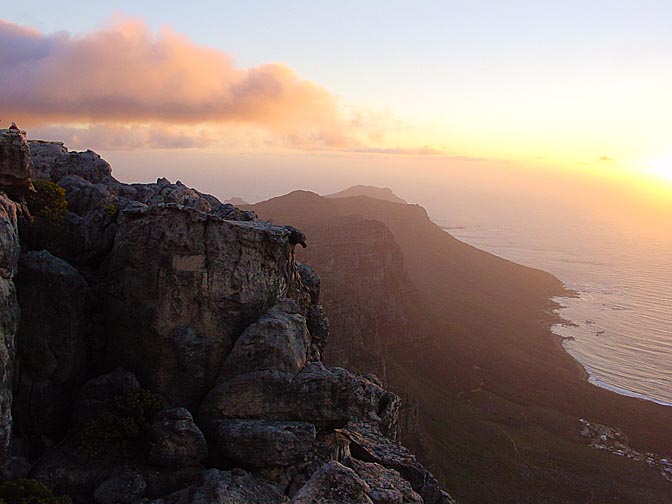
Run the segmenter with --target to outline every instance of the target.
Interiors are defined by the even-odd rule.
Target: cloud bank
[[[42,131],[85,126],[81,131],[89,137],[117,130],[126,139],[128,125],[137,125],[144,130],[138,144],[181,146],[210,144],[216,141],[207,135],[205,139],[189,140],[190,127],[177,132],[174,125],[193,126],[201,137],[203,124],[211,128],[234,124],[252,125],[272,134],[289,144],[347,148],[357,145],[352,136],[351,124],[343,115],[335,98],[326,89],[301,78],[290,68],[275,63],[249,68],[237,68],[231,56],[220,50],[199,46],[166,28],[154,34],[141,20],[125,21],[82,36],[74,36],[64,32],[46,35],[32,29],[0,20],[0,111],[3,119],[43,126]]]

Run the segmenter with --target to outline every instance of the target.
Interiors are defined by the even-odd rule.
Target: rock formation
[[[299,229],[258,220],[253,212],[241,210],[180,184],[161,179],[154,184],[122,184],[113,178],[108,164],[93,152],[70,152],[60,143],[30,142],[36,178],[64,187],[69,212],[56,221],[33,216],[0,193],[1,288],[0,349],[3,365],[0,384],[0,456],[8,462],[12,403],[15,411],[13,448],[16,459],[12,476],[24,471],[59,494],[68,494],[78,503],[278,503],[295,502],[450,503],[452,499],[440,491],[436,479],[398,444],[400,402],[375,376],[358,374],[321,362],[330,327],[320,300],[320,279],[309,266],[296,263],[295,246],[308,241]],[[19,250],[18,230],[20,213],[27,214],[21,225],[24,248]],[[19,304],[23,310],[18,334]]]

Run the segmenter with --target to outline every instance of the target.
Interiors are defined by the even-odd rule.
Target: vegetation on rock
[[[113,454],[130,446],[143,443],[152,420],[156,413],[167,406],[166,401],[160,396],[148,390],[142,389],[128,391],[115,397],[109,402],[110,410],[97,415],[87,422],[79,433],[79,449],[91,458],[96,458],[106,454]]]
[[[37,480],[23,478],[6,482],[0,485],[0,504],[72,504],[71,498],[67,496],[56,496],[48,489]]]
[[[65,189],[52,182],[40,180],[35,180],[33,183],[36,193],[28,197],[28,207],[32,216],[56,223],[60,222],[64,218],[68,211],[68,205],[65,196]]]

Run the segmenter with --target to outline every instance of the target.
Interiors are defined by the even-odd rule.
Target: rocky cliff
[[[433,477],[398,441],[400,401],[373,375],[361,375],[322,363],[329,326],[320,298],[320,279],[310,267],[296,263],[295,247],[307,239],[297,228],[275,225],[181,184],[160,179],[154,184],[122,184],[113,178],[108,164],[93,152],[69,152],[61,143],[33,142],[29,145],[39,199],[45,190],[57,200],[64,189],[68,213],[37,211],[19,218],[23,195],[15,203],[0,193],[1,289],[0,349],[3,365],[0,384],[0,452],[6,477],[28,475],[78,502],[122,503],[304,503],[331,502],[350,503],[453,502]],[[7,145],[1,165],[9,174],[14,169]],[[24,154],[28,145],[21,141],[16,144]]]

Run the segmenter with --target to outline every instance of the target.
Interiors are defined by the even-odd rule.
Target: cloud
[[[39,126],[30,129],[30,137],[34,139],[53,140],[63,141],[71,149],[81,149],[92,148],[102,150],[163,149],[176,149],[205,148],[214,146],[218,144],[218,138],[209,129],[201,128],[185,128],[177,126],[163,125],[125,125],[104,123],[81,127],[57,125]]]
[[[154,33],[140,20],[125,21],[82,36],[74,36],[64,32],[48,35],[0,19],[0,110],[5,118],[29,124],[106,124],[84,132],[89,135],[101,133],[103,129],[116,130],[109,125],[139,124],[145,135],[169,135],[163,138],[145,138],[139,143],[172,144],[189,143],[186,137],[194,133],[187,128],[183,136],[166,130],[165,125],[232,124],[247,124],[256,126],[298,144],[350,147],[356,144],[349,129],[351,124],[343,115],[334,96],[322,87],[301,78],[290,68],[275,63],[249,68],[238,68],[232,57],[220,50],[199,46],[168,29]],[[124,138],[124,130],[116,126],[117,134]]]

